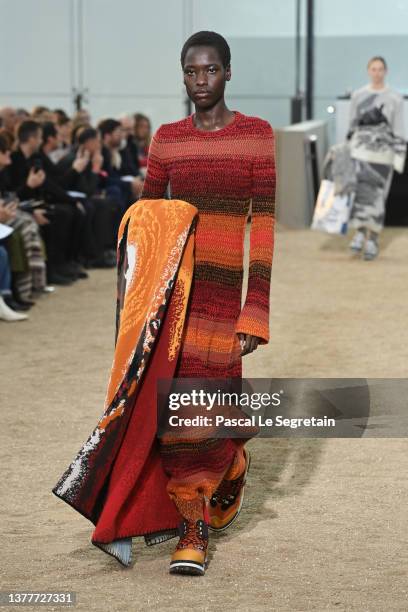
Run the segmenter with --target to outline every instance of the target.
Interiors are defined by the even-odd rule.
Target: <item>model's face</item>
[[[374,60],[376,61],[371,62],[368,68],[368,74],[372,83],[376,85],[383,83],[385,78],[386,72],[383,62],[378,60]]]
[[[203,109],[210,108],[223,97],[225,88],[225,83],[231,79],[231,71],[230,67],[224,68],[218,53],[214,47],[208,46],[196,46],[188,49],[183,66],[184,82],[188,96],[194,103],[196,108]]]

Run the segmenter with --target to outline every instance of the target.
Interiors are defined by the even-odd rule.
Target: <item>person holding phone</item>
[[[12,270],[12,280],[13,298],[7,298],[6,303],[15,310],[28,310],[34,303],[33,294],[46,292],[46,268],[43,244],[40,232],[40,226],[48,224],[49,220],[44,215],[45,209],[41,207],[29,208],[30,212],[26,212],[22,209],[16,193],[12,192],[8,172],[11,162],[11,153],[8,141],[4,136],[0,134],[0,187],[1,207],[14,213],[4,223],[13,228],[13,232],[8,240],[8,248],[11,254]]]

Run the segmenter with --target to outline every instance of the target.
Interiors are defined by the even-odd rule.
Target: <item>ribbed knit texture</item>
[[[187,377],[229,377],[242,375],[241,350],[237,333],[241,332],[258,336],[262,345],[269,341],[269,302],[271,270],[274,240],[275,179],[274,133],[267,121],[235,111],[233,122],[218,131],[206,131],[195,128],[192,115],[180,121],[162,125],[155,134],[150,147],[147,174],[141,198],[162,198],[170,183],[170,197],[186,201],[196,206],[199,211],[195,242],[195,267],[189,306],[189,312],[177,375]],[[248,290],[244,306],[241,311],[245,225],[252,199],[252,221],[250,237],[250,257]]]

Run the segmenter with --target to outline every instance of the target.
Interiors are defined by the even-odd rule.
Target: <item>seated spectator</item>
[[[64,158],[57,166],[61,173],[63,172],[65,184],[68,189],[84,193],[89,197],[97,194],[100,190],[100,174],[103,162],[103,158],[100,151],[100,142],[98,133],[94,128],[82,126],[82,129],[76,129],[77,136],[75,145],[71,146],[69,151]]]
[[[22,108],[18,108],[16,112],[17,116],[17,123],[20,124],[21,122],[30,118],[30,114],[26,109]]]
[[[149,118],[141,113],[137,113],[135,116],[135,127],[134,132],[136,143],[138,147],[139,163],[141,173],[145,176],[147,169],[147,160],[151,137],[151,124]]]
[[[58,134],[58,147],[53,151],[49,153],[50,159],[56,164],[70,151],[71,145],[72,123],[71,119],[67,116],[58,116],[56,127]]]
[[[16,312],[12,307],[11,275],[7,250],[0,243],[0,319],[9,322],[19,321],[27,319],[27,315],[20,312]],[[11,220],[16,211],[8,210],[4,207],[0,207],[0,223]]]
[[[139,152],[139,147],[135,137],[135,117],[132,115],[124,115],[120,117],[120,122],[122,127],[124,139],[126,140],[126,145],[130,155],[131,160],[134,164],[138,174],[140,177]]]
[[[106,183],[106,188],[108,193],[121,201],[123,208],[123,212],[139,197],[143,186],[143,180],[138,174],[138,168],[136,163],[132,159],[129,151],[126,146],[126,141],[123,143],[124,137],[122,127],[120,123],[114,119],[107,119],[100,122],[98,127],[100,132],[102,141],[103,169],[107,176]],[[132,177],[128,182],[121,179],[125,177]]]
[[[19,199],[45,200],[45,207],[35,213],[41,220],[41,232],[47,248],[47,265],[48,283],[55,284],[68,284],[85,274],[80,268],[75,260],[83,225],[82,212],[76,204],[57,183],[53,178],[52,173],[53,165],[44,152],[39,151],[41,145],[42,135],[42,128],[36,121],[27,120],[20,125],[17,133],[19,145],[18,149],[12,153],[10,171],[11,190],[15,191]]]
[[[56,115],[52,110],[45,106],[37,106],[32,109],[31,118],[36,121],[40,123],[51,122],[55,123],[57,119]]]
[[[1,126],[8,136],[10,142],[10,146],[13,147],[15,140],[15,132],[16,126],[18,119],[17,114],[14,108],[5,106],[5,107],[0,108],[0,116]]]
[[[19,203],[8,190],[7,168],[11,164],[10,149],[6,140],[0,135],[0,213],[3,213],[3,223],[12,227],[14,231],[7,240],[7,246],[12,274],[13,304],[6,302],[15,310],[28,310],[33,304],[33,292],[42,293],[46,291],[46,268],[44,256],[45,252],[38,225],[35,217],[23,211],[18,208]],[[15,212],[5,220],[5,212]]]
[[[88,235],[86,263],[88,267],[112,267],[116,265],[116,247],[117,233],[121,218],[121,207],[113,200],[101,194],[101,182],[102,178],[101,171],[103,160],[100,150],[100,143],[98,133],[94,128],[84,128],[78,132],[77,144],[71,148],[71,150],[58,164],[64,185],[67,189],[83,193],[87,196],[83,203],[89,216],[91,228]]]
[[[63,109],[58,108],[53,111],[56,118],[56,123],[58,124],[60,120],[69,120],[69,116],[68,115]]]

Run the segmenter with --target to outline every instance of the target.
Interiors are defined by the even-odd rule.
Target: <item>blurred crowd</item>
[[[64,110],[38,106],[31,111],[7,107],[0,108],[0,319],[6,321],[19,321],[28,318],[28,310],[33,307],[39,296],[53,292],[56,285],[70,285],[81,279],[87,279],[89,268],[110,268],[116,266],[116,239],[121,218],[128,207],[140,197],[143,185],[151,136],[151,126],[149,118],[142,114],[130,114],[101,120],[97,125],[93,125],[88,111],[81,109],[71,118]]]

